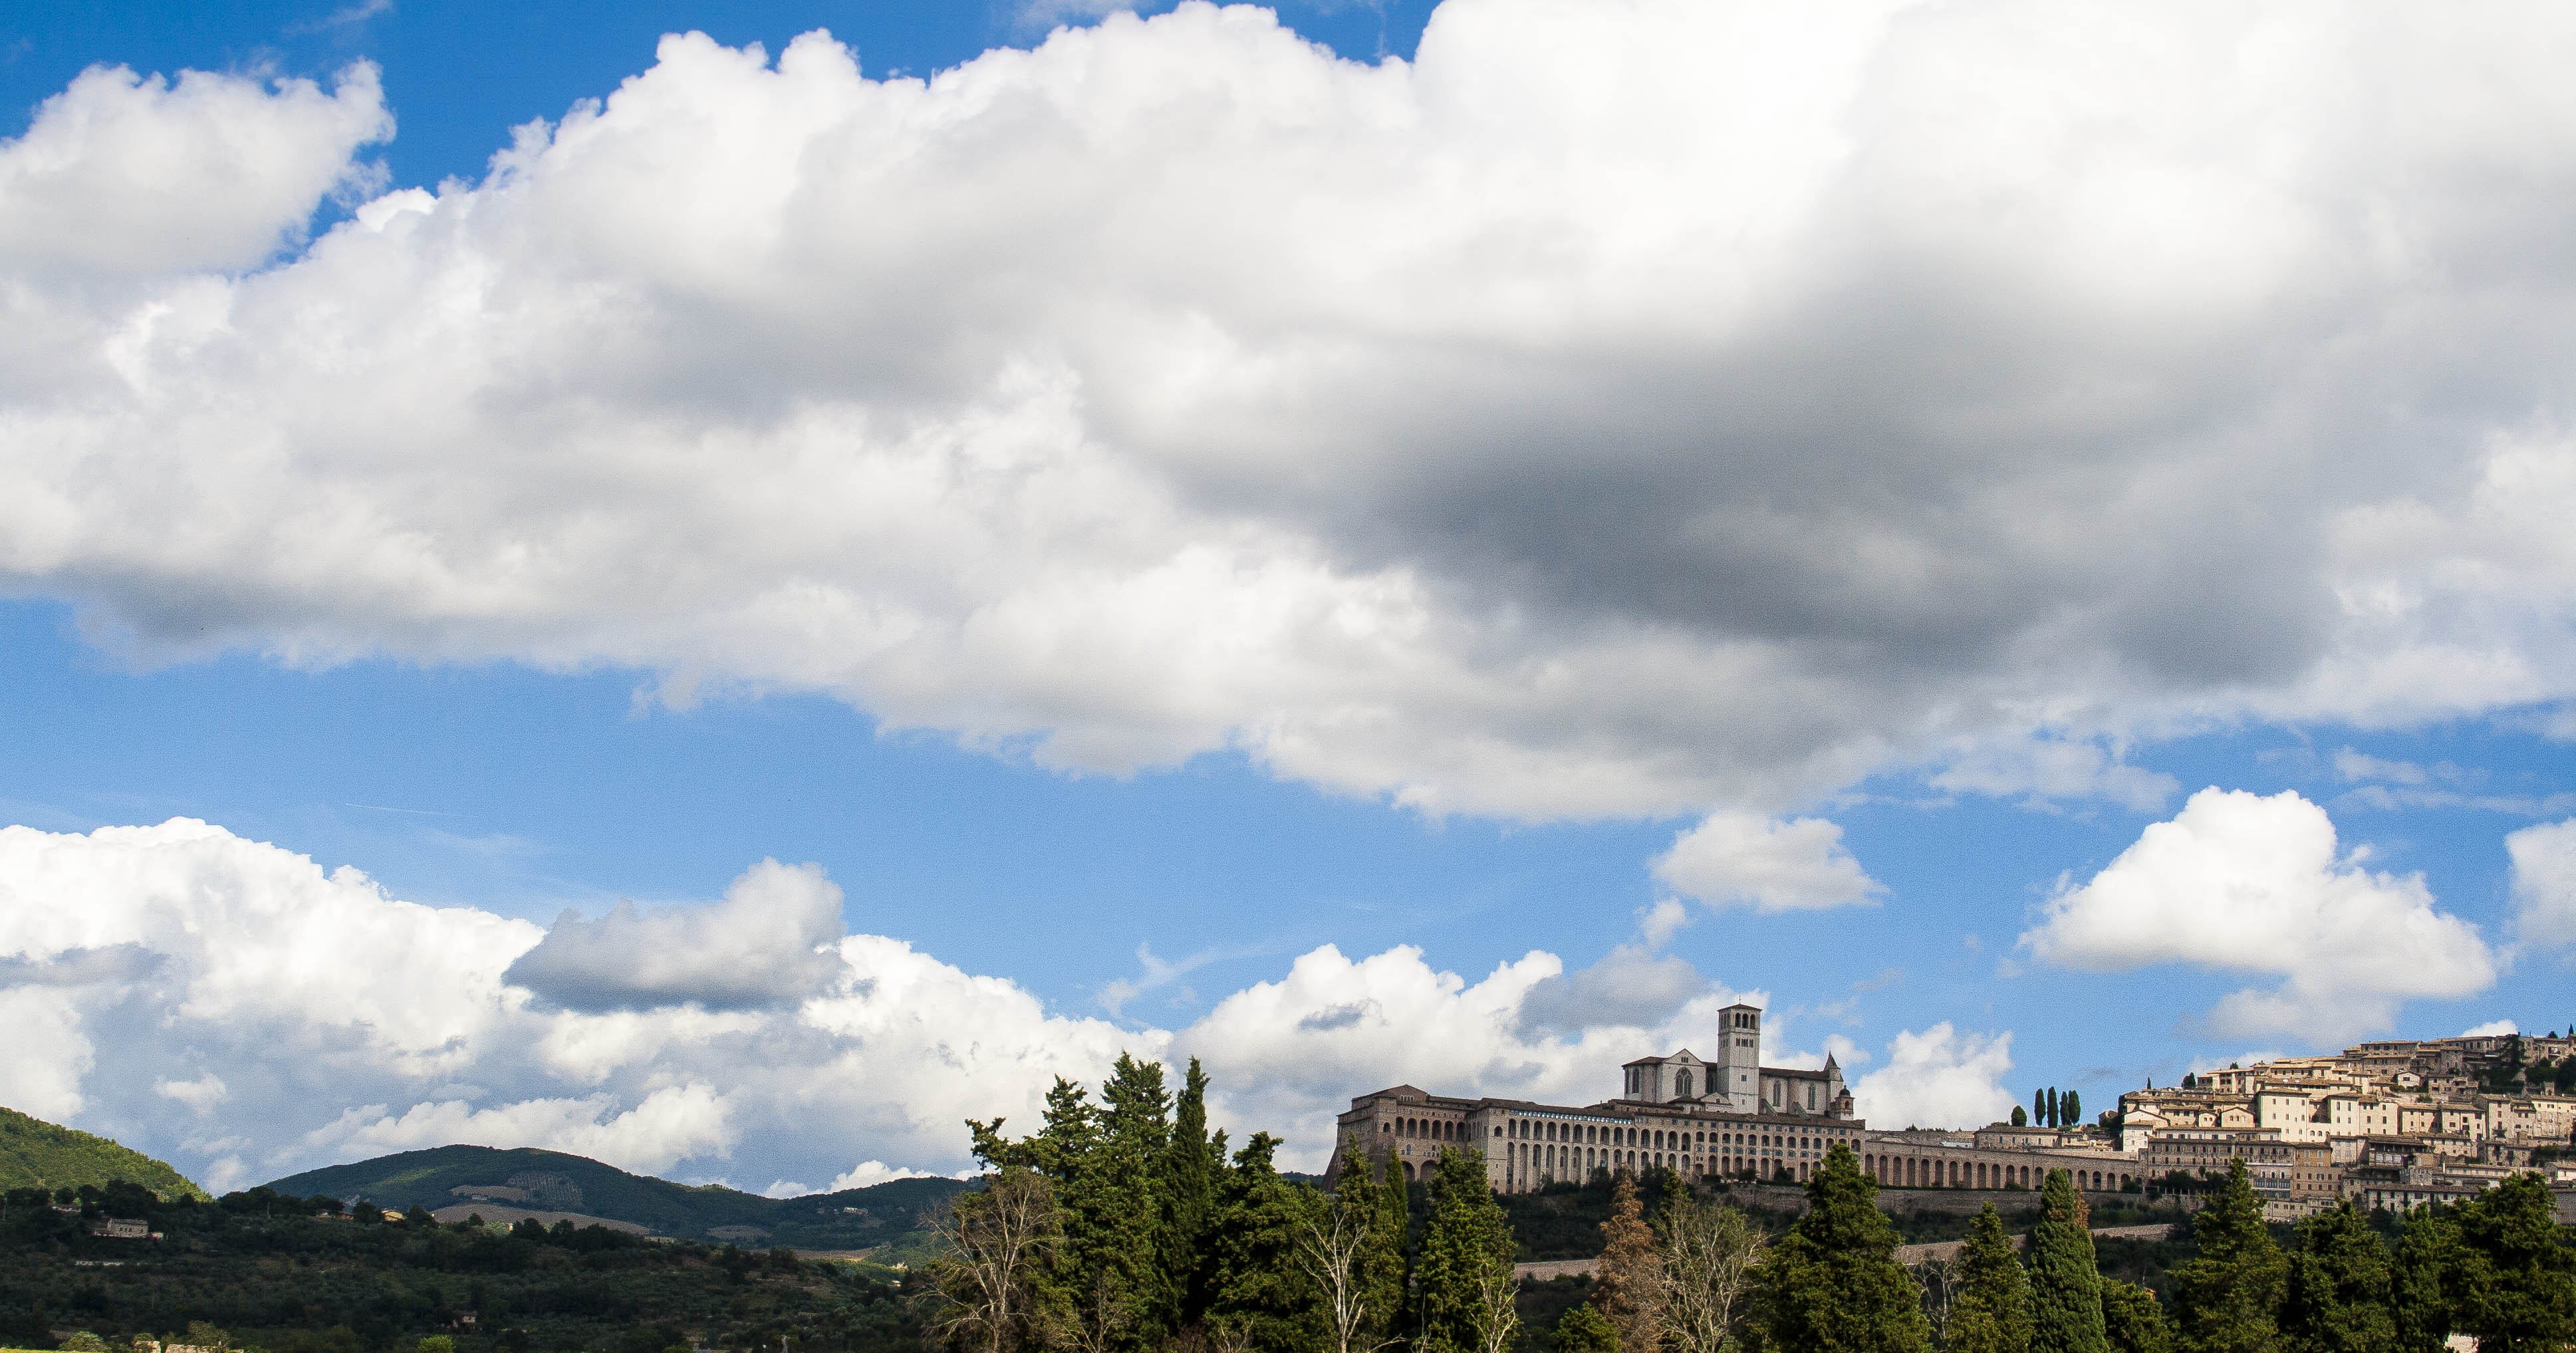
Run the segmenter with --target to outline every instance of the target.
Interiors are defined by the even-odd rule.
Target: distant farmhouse
[[[1424,1179],[1444,1148],[1480,1148],[1491,1187],[1510,1194],[1612,1174],[1670,1170],[1689,1178],[1805,1182],[1834,1144],[1846,1145],[1883,1188],[2036,1189],[2051,1170],[2067,1169],[2088,1192],[2140,1192],[2149,1187],[2190,1187],[2244,1159],[2271,1218],[2297,1218],[2351,1197],[2364,1206],[2400,1207],[2472,1194],[2529,1165],[2535,1146],[2568,1144],[2576,1130],[2576,1098],[2538,1091],[2497,1093],[2507,1069],[2537,1066],[2542,1087],[2555,1090],[2549,1059],[2575,1056],[2566,1039],[2468,1039],[2366,1044],[2335,1058],[2299,1059],[2193,1078],[2188,1088],[2131,1092],[2101,1124],[2052,1128],[1995,1123],[1979,1129],[1871,1131],[1859,1118],[1835,1060],[1813,1070],[1761,1066],[1762,1010],[1742,1003],[1722,1011],[1723,1042],[1708,1059],[1687,1050],[1626,1063],[1619,1096],[1584,1106],[1442,1096],[1405,1084],[1358,1096],[1338,1119],[1333,1174],[1355,1144],[1380,1166],[1392,1159],[1405,1179]],[[2576,1179],[2559,1181],[2562,1212],[2576,1217]]]

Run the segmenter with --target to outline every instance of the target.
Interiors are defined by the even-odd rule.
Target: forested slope
[[[207,1194],[170,1165],[102,1137],[49,1123],[7,1108],[0,1108],[0,1189],[39,1187],[53,1189],[85,1185],[104,1186],[121,1178],[165,1196],[187,1196],[206,1201]]]
[[[673,1238],[843,1251],[905,1242],[965,1186],[945,1178],[900,1180],[865,1188],[779,1200],[720,1186],[692,1186],[630,1173],[585,1157],[550,1151],[455,1145],[399,1154],[294,1174],[267,1185],[279,1193],[366,1201],[399,1212],[416,1205],[432,1211],[475,1201],[628,1221]]]

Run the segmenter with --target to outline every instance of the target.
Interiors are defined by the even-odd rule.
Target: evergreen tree
[[[1272,1161],[1278,1139],[1257,1132],[1237,1154],[1219,1186],[1217,1217],[1207,1236],[1212,1277],[1207,1323],[1224,1345],[1257,1353],[1298,1353],[1318,1347],[1328,1335],[1320,1291],[1300,1257],[1301,1238],[1308,1222],[1322,1212],[1323,1200],[1310,1189],[1284,1180]]]
[[[2032,1120],[2041,1126],[2048,1126],[2048,1116],[2046,1106],[2046,1090],[2035,1090],[2030,1112]]]
[[[1490,1189],[1482,1152],[1452,1147],[1440,1152],[1430,1190],[1430,1210],[1415,1262],[1415,1294],[1419,1320],[1417,1347],[1424,1353],[1482,1353],[1488,1300],[1495,1284],[1513,1283],[1514,1246],[1507,1220]]]
[[[1376,1178],[1359,1136],[1346,1133],[1340,1154],[1341,1167],[1321,1218],[1309,1228],[1304,1262],[1319,1284],[1334,1353],[1370,1353],[1389,1341],[1390,1321],[1401,1305],[1403,1295],[1400,1235],[1390,1244]]]
[[[1807,1211],[1768,1252],[1755,1283],[1760,1326],[1772,1344],[1797,1353],[1927,1353],[1930,1331],[1912,1280],[1893,1256],[1899,1237],[1875,1204],[1876,1189],[1846,1145],[1837,1143],[1809,1179]]]
[[[2154,1293],[2147,1289],[2106,1278],[2102,1282],[2102,1301],[2106,1339],[2114,1353],[2170,1353],[2172,1346],[2171,1332]]]
[[[2060,1117],[2062,1126],[2074,1128],[2083,1126],[2080,1092],[2070,1089],[2063,1092],[2060,1104]]]
[[[2480,1353],[2533,1353],[2561,1349],[2576,1339],[2576,1248],[2571,1248],[2570,1229],[2555,1220],[2553,1195],[2539,1174],[2527,1173],[2511,1177],[2458,1207],[2454,1222],[2459,1240],[2452,1313],[2454,1330],[2476,1337]]]
[[[2031,1353],[2107,1353],[2102,1297],[2087,1209],[2068,1170],[2052,1170],[2045,1176],[2040,1215],[2027,1240],[2032,1309]]]
[[[1194,1056],[1186,1071],[1183,1088],[1176,1102],[1162,1169],[1163,1180],[1166,1280],[1178,1303],[1172,1322],[1177,1329],[1196,1324],[1205,1315],[1208,1299],[1203,1253],[1216,1208],[1216,1183],[1225,1166],[1221,1145],[1208,1139],[1204,1102],[1209,1079]]]
[[[1411,1233],[1412,1213],[1411,1189],[1402,1164],[1391,1150],[1385,1157],[1378,1190],[1381,1224],[1378,1230],[1387,1249],[1378,1256],[1379,1267],[1373,1271],[1386,1286],[1380,1289],[1385,1299],[1386,1323],[1383,1336],[1392,1339],[1409,1336],[1416,1328],[1417,1309],[1409,1299],[1413,1250]]]
[[[2010,1121],[2012,1126],[2019,1127],[2028,1126],[2028,1114],[2021,1106],[2017,1105],[2012,1110]]]
[[[1590,1303],[1578,1303],[1563,1311],[1554,1330],[1554,1353],[1620,1353],[1616,1327]]]
[[[1072,1313],[1067,1337],[1086,1353],[1136,1353],[1157,1346],[1169,1332],[1178,1308],[1168,1278],[1160,1170],[1169,1135],[1168,1104],[1160,1063],[1140,1063],[1122,1052],[1102,1090],[1102,1105],[1088,1112],[1089,1148],[1079,1154],[1048,1141],[1042,1148],[1072,1164],[1058,1194],[1065,1218],[1065,1242],[1059,1282],[1061,1305]],[[1067,1111],[1059,1131],[1058,1096],[1050,1094],[1048,1130],[1040,1136],[1079,1144],[1085,1124]]]
[[[1596,1265],[1591,1300],[1618,1331],[1619,1346],[1628,1353],[1647,1353],[1655,1347],[1660,1304],[1661,1274],[1654,1234],[1643,1220],[1640,1195],[1633,1175],[1621,1173],[1614,1185],[1612,1215],[1600,1224],[1606,1246]]]
[[[1957,1259],[1959,1294],[1952,1303],[1943,1345],[1945,1353],[2030,1353],[2033,1329],[2031,1284],[2013,1250],[1998,1213],[1990,1202],[1972,1222],[1971,1232]]]
[[[2391,1280],[2391,1302],[2395,1344],[2400,1353],[2441,1353],[2453,1328],[2452,1289],[2461,1263],[2456,1233],[2450,1222],[2429,1208],[2418,1208],[2408,1218],[2395,1249]]]
[[[2300,1248],[2291,1255],[2280,1325],[2290,1353],[2397,1353],[2397,1331],[2390,1297],[2391,1271],[2387,1246],[2349,1203],[2299,1223]]]
[[[2278,1317],[2288,1266],[2265,1226],[2245,1163],[2238,1158],[2195,1221],[2199,1255],[2170,1273],[2177,1341],[2184,1353],[2279,1353]]]
[[[2062,1120],[2059,1110],[2059,1093],[2053,1086],[2045,1090],[2045,1124],[2052,1127],[2062,1126]]]

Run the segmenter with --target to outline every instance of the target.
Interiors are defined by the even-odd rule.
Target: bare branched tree
[[[1298,1260],[1324,1295],[1333,1338],[1333,1353],[1375,1353],[1384,1343],[1361,1345],[1360,1340],[1369,1318],[1360,1268],[1372,1221],[1365,1210],[1348,1206],[1336,1197],[1305,1217],[1298,1240]]]
[[[1132,1304],[1114,1292],[1107,1273],[1096,1274],[1088,1297],[1080,1303],[1069,1320],[1060,1321],[1056,1329],[1057,1343],[1078,1353],[1106,1353],[1122,1344],[1128,1331],[1137,1323]]]
[[[1933,1258],[1912,1266],[1910,1272],[1921,1293],[1922,1310],[1931,1325],[1935,1347],[1946,1346],[1947,1325],[1960,1284],[1956,1263],[1951,1259]]]
[[[1667,1353],[1718,1353],[1734,1342],[1740,1311],[1764,1242],[1762,1232],[1740,1209],[1706,1203],[1684,1190],[1666,1199],[1658,1222],[1661,1296],[1658,1325]]]
[[[949,1213],[931,1225],[940,1253],[931,1270],[942,1308],[931,1331],[965,1353],[1026,1353],[1050,1343],[1054,1325],[1045,1302],[1041,1280],[1062,1242],[1061,1219],[1049,1181],[1023,1167],[1004,1168],[981,1190],[958,1197]]]
[[[1517,1311],[1518,1279],[1513,1269],[1505,1263],[1480,1276],[1478,1283],[1478,1303],[1474,1313],[1478,1347],[1475,1353],[1508,1353],[1519,1328]]]

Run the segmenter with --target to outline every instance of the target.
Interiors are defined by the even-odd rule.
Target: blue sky
[[[2087,24],[1886,8],[1846,24],[1715,7],[1455,0],[1423,4],[1133,15],[928,5],[22,7],[0,25],[1,186],[37,225],[0,239],[26,341],[0,352],[3,702],[0,997],[68,1051],[0,1060],[0,1100],[144,1144],[225,1185],[382,1149],[509,1135],[683,1176],[786,1189],[962,1164],[961,1113],[1011,1111],[1123,1048],[1207,1059],[1239,1085],[1224,1111],[1319,1156],[1333,1103],[1397,1077],[1460,1092],[1607,1094],[1624,1055],[1687,1038],[1722,997],[1766,1000],[1783,1054],[1843,1057],[1877,1120],[1969,1121],[2053,1083],[2104,1106],[2141,1078],[2363,1036],[2565,1026],[2576,901],[2576,644],[2561,249],[2532,240],[2549,176],[2474,189],[2475,110],[2393,168],[2342,151],[2363,112],[2329,92],[2229,103],[2225,23],[2175,20],[2163,64],[2088,73]],[[2358,89],[2458,79],[2482,34],[2433,55],[2379,14],[2338,33]],[[255,951],[340,930],[263,983],[310,996],[240,996]],[[2404,248],[2345,248],[2351,225],[2395,193]],[[2084,88],[2151,133],[2122,139],[2066,112]],[[2576,129],[2542,118],[2533,156],[2576,168]],[[821,935],[847,964],[776,990]],[[1973,97],[1940,83],[1950,68],[2005,73]],[[550,123],[487,180],[516,126]],[[2307,144],[2290,168],[2237,147]]]

